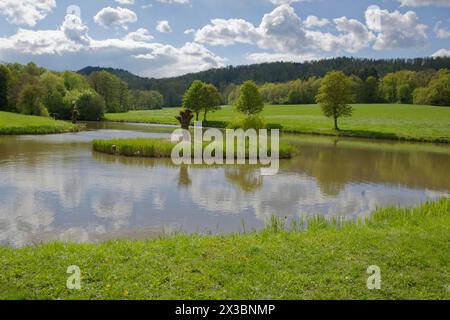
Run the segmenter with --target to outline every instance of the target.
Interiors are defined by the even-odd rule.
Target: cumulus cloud
[[[450,50],[445,49],[441,49],[437,51],[431,56],[434,57],[450,57]]]
[[[132,11],[126,8],[119,7],[115,8],[107,7],[100,10],[94,17],[94,21],[101,26],[105,28],[114,27],[120,27],[127,28],[128,24],[133,23],[137,21],[137,15]]]
[[[133,0],[116,0],[114,1],[122,5],[133,5],[135,1]]]
[[[37,22],[44,19],[56,6],[56,0],[23,0],[19,1],[15,0],[0,0],[0,15],[4,15],[10,23],[21,25],[35,26]]]
[[[318,18],[317,16],[311,15],[307,17],[307,18],[304,22],[305,27],[309,28],[318,27],[322,27],[327,25],[331,23],[330,22],[329,19],[324,18],[322,19]]]
[[[437,22],[434,28],[434,31],[436,35],[439,39],[445,39],[450,37],[450,30],[446,28],[442,27],[442,21],[438,21],[440,22]]]
[[[319,24],[324,25],[331,22],[316,18],[310,18],[303,22],[290,5],[286,4],[276,8],[271,12],[264,15],[259,26],[255,26],[251,23],[241,19],[215,19],[209,24],[198,30],[195,38],[197,42],[225,46],[238,43],[244,43],[255,44],[260,48],[274,51],[272,56],[265,55],[264,59],[281,57],[285,57],[318,55],[318,52],[323,51],[329,52],[334,50],[351,52],[355,52],[369,46],[375,40],[375,36],[362,22],[344,17],[333,20],[337,33],[335,34],[306,29],[305,22],[311,26]],[[262,55],[256,55],[258,59]]]
[[[27,61],[32,60],[38,63],[48,61],[50,55],[52,63],[59,61],[63,68],[78,69],[90,64],[96,65],[121,67],[142,75],[156,77],[174,76],[189,72],[201,71],[212,68],[224,67],[226,60],[216,55],[199,43],[187,43],[179,48],[171,45],[152,42],[153,38],[147,29],[142,28],[128,34],[122,38],[94,39],[89,36],[88,29],[77,16],[68,14],[60,27],[54,30],[35,30],[19,29],[13,36],[0,38],[0,54],[7,59],[14,57],[14,61]]]
[[[396,0],[403,6],[417,7],[424,6],[432,6],[430,5],[439,6],[450,6],[450,1],[448,0]]]
[[[238,43],[246,43],[248,44],[254,42],[259,35],[254,25],[242,19],[231,19],[227,20],[223,19],[213,19],[210,24],[205,26],[196,32],[195,38],[197,42],[208,43],[212,45],[221,45],[226,46]]]
[[[157,22],[156,30],[159,32],[164,33],[168,33],[172,32],[172,30],[168,21],[164,20]]]
[[[143,28],[139,28],[139,29],[133,32],[128,33],[125,37],[124,40],[128,40],[136,42],[148,42],[154,39],[153,38],[153,37],[147,29]]]
[[[403,14],[396,10],[392,12],[381,9],[376,6],[370,6],[366,11],[365,15],[366,19],[366,23],[369,29],[378,33],[375,43],[373,47],[377,50],[381,50],[397,48],[405,48],[420,47],[425,45],[427,41],[427,36],[426,32],[427,26],[420,23],[417,14],[413,11],[409,11]]]

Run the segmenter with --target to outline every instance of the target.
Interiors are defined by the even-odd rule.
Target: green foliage
[[[352,116],[352,106],[348,105],[352,101],[351,86],[351,82],[343,72],[335,71],[327,74],[323,80],[317,96],[317,101],[320,105],[325,116],[330,117],[334,119],[334,126],[335,130],[339,130],[338,123],[338,118],[343,117]]]
[[[258,130],[266,128],[267,126],[263,118],[259,115],[250,115],[246,116],[242,115],[243,116],[239,116],[234,120],[228,124],[228,128],[231,129],[245,129],[243,130],[253,129]]]
[[[136,90],[130,92],[129,102],[130,104],[130,108],[134,110],[150,110],[161,109],[163,105],[164,101],[163,96],[159,92],[155,91],[144,91]]]
[[[200,96],[201,104],[203,107],[204,114],[204,118],[203,121],[207,121],[207,113],[212,112],[216,111],[220,109],[221,101],[221,96],[219,92],[215,86],[211,84],[204,84],[200,90]]]
[[[252,81],[247,81],[243,83],[240,89],[240,94],[238,99],[236,103],[236,109],[240,112],[246,115],[254,115],[258,114],[262,112],[264,108],[264,103],[260,93],[256,84]]]
[[[128,88],[126,84],[116,76],[105,71],[95,72],[96,73],[91,74],[89,78],[92,88],[104,98],[106,106],[106,111],[112,113],[128,111]]]
[[[299,79],[303,80],[315,77],[323,77],[328,71],[341,70],[347,75],[356,75],[364,81],[369,77],[381,78],[389,73],[404,70],[418,71],[437,70],[444,68],[450,68],[450,58],[433,58],[399,59],[381,60],[341,57],[336,58],[300,63],[282,62],[266,63],[254,65],[232,66],[163,79],[151,79],[139,77],[123,70],[87,67],[79,72],[88,75],[94,72],[104,70],[113,73],[128,83],[130,88],[134,90],[158,90],[165,98],[165,107],[179,107],[182,103],[183,94],[194,80],[200,80],[204,82],[214,84],[228,99],[230,91],[226,89],[233,84],[238,85],[247,80],[252,80],[258,83],[285,83]],[[300,102],[303,103],[315,103],[315,93],[311,102]],[[279,104],[275,101],[265,101],[269,104]],[[227,99],[228,104],[234,104],[234,100]]]
[[[10,73],[9,69],[5,66],[4,65],[0,65],[0,110],[6,111],[9,110],[8,97],[8,86],[10,79]]]
[[[45,95],[45,89],[40,84],[36,83],[29,83],[24,85],[19,95],[18,108],[20,112],[27,115],[48,116],[48,112],[43,103]]]
[[[78,74],[70,71],[64,71],[62,75],[65,87],[68,91],[79,90],[77,91],[85,90],[89,88],[89,84],[86,78],[81,75]]]
[[[428,104],[440,106],[450,106],[450,72],[447,70],[440,70],[436,76],[429,82],[428,86],[423,88],[419,88],[414,91],[413,96],[414,104]]]
[[[78,120],[85,121],[101,121],[104,117],[105,107],[105,103],[103,98],[97,93],[90,90],[86,90],[79,95],[76,100],[75,105],[76,110],[79,111]]]
[[[189,88],[185,93],[183,97],[183,108],[192,110],[195,113],[196,117],[196,121],[198,121],[200,112],[202,111],[204,107],[202,99],[202,89],[204,85],[205,84],[201,81],[197,80],[193,82]]]

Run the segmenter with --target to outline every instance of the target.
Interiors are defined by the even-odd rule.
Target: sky
[[[450,56],[450,0],[208,0],[0,0],[0,62],[13,62],[26,63],[32,60],[39,65],[54,70],[78,70],[88,66],[121,68],[142,76],[160,78],[180,75],[219,67],[276,61],[292,61],[299,62],[341,56],[373,58],[403,58],[437,56]]]

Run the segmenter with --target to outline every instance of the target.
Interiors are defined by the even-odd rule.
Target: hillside
[[[271,82],[284,82],[297,79],[304,79],[314,76],[321,77],[331,70],[340,70],[348,74],[354,74],[364,79],[371,75],[382,77],[388,73],[403,70],[419,71],[426,70],[436,70],[444,68],[450,69],[450,57],[442,58],[426,58],[382,60],[362,59],[342,57],[338,58],[301,63],[283,62],[267,63],[242,66],[230,66],[223,68],[188,74],[176,77],[159,79],[140,77],[122,69],[87,67],[77,72],[84,75],[88,75],[94,72],[103,70],[113,73],[129,84],[130,89],[149,90],[156,90],[164,94],[166,106],[179,106],[184,92],[193,80],[199,79],[205,82],[212,83],[222,90],[231,83],[239,84],[246,80],[253,80],[258,83]]]

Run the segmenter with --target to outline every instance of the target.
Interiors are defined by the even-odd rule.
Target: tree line
[[[104,119],[104,113],[126,112],[130,110],[145,110],[162,108],[164,101],[163,96],[158,92],[150,90],[130,90],[127,83],[111,73],[104,71],[99,71],[86,76],[71,71],[55,72],[39,67],[33,63],[28,63],[27,65],[15,64],[0,65],[0,111],[16,112],[29,115],[50,116],[56,119],[79,121],[98,121]]]
[[[395,73],[402,70],[418,72],[423,71],[437,71],[441,69],[450,69],[450,57],[403,59],[366,59],[343,57],[301,63],[279,62],[240,66],[230,66],[223,68],[207,70],[202,72],[189,74],[177,77],[158,79],[140,77],[124,70],[107,68],[89,67],[79,71],[81,74],[88,75],[94,72],[105,70],[116,75],[129,84],[130,89],[141,90],[155,90],[159,92],[165,97],[164,107],[178,107],[182,104],[183,94],[196,79],[215,85],[222,94],[230,90],[229,86],[233,84],[237,86],[248,80],[252,80],[259,85],[266,83],[285,83],[300,79],[302,81],[313,78],[323,78],[329,71],[339,70],[348,76],[354,75],[365,82],[370,77],[380,79],[391,73]]]
[[[370,76],[365,79],[363,79],[355,75],[347,76],[351,93],[351,103],[394,103],[427,105],[444,106],[450,106],[450,73],[448,69],[443,69],[436,71],[432,70],[415,72],[413,71],[400,71],[388,74],[381,78]],[[315,104],[323,78],[312,77],[305,80],[297,80],[284,83],[265,83],[258,86],[265,104]],[[239,90],[239,86],[232,84],[224,90],[224,99],[227,104],[234,104],[238,96]]]

